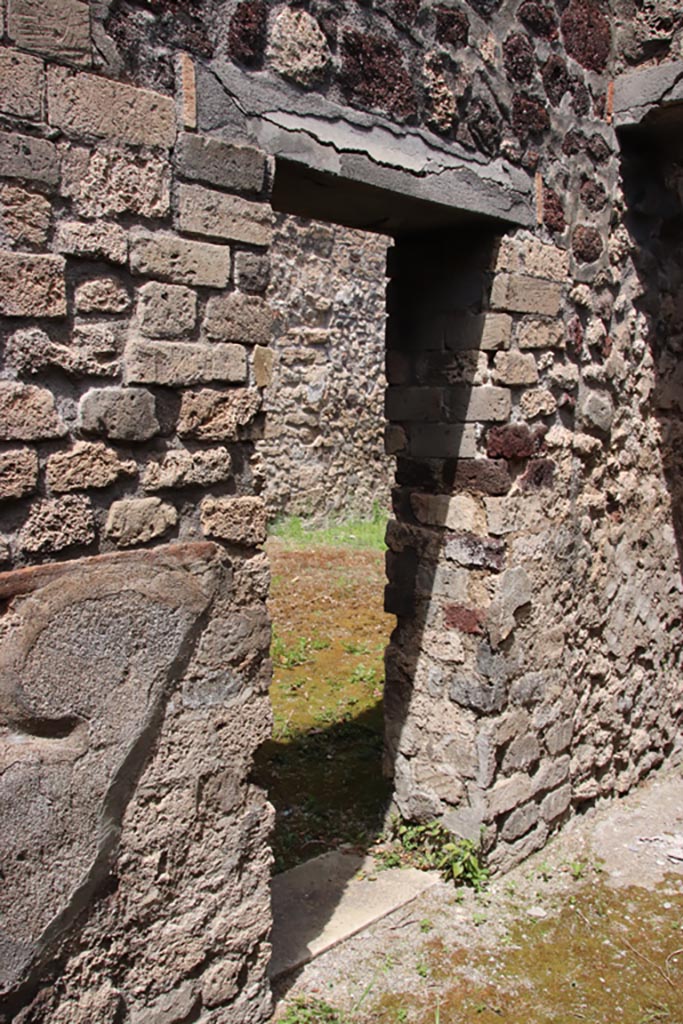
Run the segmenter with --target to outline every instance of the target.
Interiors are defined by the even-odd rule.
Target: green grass
[[[270,526],[269,533],[280,540],[289,548],[306,550],[321,547],[346,547],[384,551],[386,547],[384,538],[389,514],[375,503],[372,515],[368,520],[354,519],[343,522],[330,521],[322,526],[295,516],[277,520]]]

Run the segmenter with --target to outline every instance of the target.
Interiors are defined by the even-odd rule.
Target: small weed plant
[[[288,1009],[284,1017],[280,1018],[279,1024],[350,1024],[349,1019],[324,1001],[316,999],[299,998]]]
[[[398,820],[391,824],[390,835],[403,852],[403,862],[425,870],[438,869],[446,879],[460,886],[468,886],[481,893],[488,881],[489,872],[482,862],[480,847],[470,839],[458,839],[437,819],[426,823],[411,823]]]

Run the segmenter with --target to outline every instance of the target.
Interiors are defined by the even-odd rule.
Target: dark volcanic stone
[[[393,7],[396,14],[401,21],[405,24],[411,24],[414,22],[421,4],[421,0],[393,0]]]
[[[267,25],[267,6],[264,0],[244,0],[236,8],[230,22],[228,36],[228,50],[231,57],[235,60],[247,66],[252,67],[258,66],[262,61],[266,43]]]
[[[492,427],[487,433],[487,453],[490,458],[523,459],[538,453],[543,437],[543,432],[531,431],[526,424],[508,424],[503,426]]]
[[[458,48],[467,44],[470,23],[467,14],[462,10],[438,6],[435,10],[436,16],[436,38],[439,43],[450,45],[454,48]]]
[[[364,108],[380,108],[401,120],[413,118],[416,113],[416,102],[411,80],[403,64],[401,52],[396,44],[378,35],[370,35],[354,31],[345,31],[342,43],[342,65],[340,81],[345,96],[351,101]]]
[[[513,107],[512,124],[515,134],[525,140],[529,135],[538,136],[550,128],[550,122],[548,113],[544,105],[535,98],[516,93],[513,97]]]
[[[553,10],[549,7],[534,0],[527,0],[519,7],[518,16],[522,22],[529,30],[542,37],[548,39],[552,38],[557,33],[557,19]]]
[[[602,5],[595,0],[572,0],[561,18],[561,27],[567,53],[585,68],[598,72],[605,70],[609,58],[611,45],[611,33],[609,20],[603,12]]]
[[[567,324],[567,343],[570,351],[577,355],[581,353],[583,348],[584,330],[580,319],[576,315],[571,318]]]
[[[538,459],[530,462],[524,475],[520,480],[520,487],[522,491],[529,491],[538,490],[551,487],[553,485],[555,476],[555,465],[550,459]]]
[[[571,128],[566,134],[563,141],[562,152],[568,156],[573,156],[585,149],[587,142],[585,135],[581,132]]]
[[[591,212],[597,212],[603,209],[607,202],[607,195],[605,187],[602,184],[591,179],[586,179],[583,183],[580,190],[580,196],[583,203]]]
[[[596,133],[589,137],[587,141],[587,148],[590,155],[595,162],[600,164],[606,162],[609,158],[611,154],[610,148],[602,136]]]
[[[594,262],[599,258],[603,251],[603,243],[599,232],[596,228],[583,225],[579,225],[574,231],[572,237],[572,250],[577,259],[581,262],[588,263]]]
[[[559,233],[563,232],[566,226],[566,220],[561,200],[555,191],[549,187],[545,187],[543,193],[543,221],[550,231]]]
[[[474,96],[468,105],[465,116],[468,128],[473,141],[477,148],[486,155],[493,157],[499,153],[502,131],[502,120],[491,104],[487,102],[485,98],[478,96]]]
[[[570,89],[571,82],[565,62],[557,55],[552,55],[543,66],[542,77],[546,93],[553,106],[558,106],[566,92]]]
[[[452,629],[456,629],[462,632],[470,634],[483,634],[483,629],[484,613],[479,609],[457,604],[444,605],[444,623],[447,628]]]
[[[479,459],[461,459],[446,468],[444,472],[445,482],[450,490],[454,492],[462,490],[468,490],[494,496],[507,494],[512,484],[506,461],[501,460]]]
[[[508,77],[519,82],[529,82],[533,76],[535,69],[534,49],[528,36],[519,33],[508,36],[503,45],[504,64]]]
[[[579,80],[575,80],[571,85],[573,96],[572,104],[575,114],[579,117],[584,117],[589,113],[590,107],[590,94],[588,89],[584,83]]]

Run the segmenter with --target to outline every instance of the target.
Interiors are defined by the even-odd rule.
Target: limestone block
[[[131,232],[131,269],[134,274],[163,277],[182,284],[221,288],[228,284],[231,268],[230,247],[183,239],[169,232],[151,233],[142,229],[136,229]]]
[[[87,545],[95,541],[94,519],[89,499],[79,495],[71,495],[60,499],[48,499],[33,505],[28,518],[18,534],[18,545],[21,550],[30,554],[51,554],[78,545]]]
[[[540,749],[537,737],[532,733],[525,733],[513,739],[505,754],[502,766],[504,771],[527,770],[540,759]]]
[[[224,447],[191,452],[183,449],[169,451],[160,461],[147,463],[141,482],[145,490],[154,491],[170,488],[193,486],[207,487],[229,479],[232,473],[232,462],[230,454]]]
[[[501,831],[502,838],[509,842],[519,838],[527,833],[535,826],[539,819],[540,814],[538,805],[532,802],[518,808],[512,812],[506,820]]]
[[[73,221],[61,221],[58,226],[54,245],[57,251],[69,255],[103,260],[117,264],[126,263],[128,246],[125,230],[118,225],[103,222],[91,223]]]
[[[71,198],[74,212],[86,218],[96,218],[129,213],[151,219],[167,216],[170,206],[170,169],[167,161],[155,157],[135,158],[119,148],[101,145],[92,150],[75,146],[66,149],[63,156],[61,190],[62,194]]]
[[[56,318],[66,316],[65,260],[57,256],[41,256],[9,252],[0,250],[0,315],[12,317],[35,317]]]
[[[270,261],[268,255],[243,251],[238,251],[235,256],[235,279],[238,286],[241,290],[250,293],[263,293],[267,288],[270,278]]]
[[[200,518],[202,529],[207,536],[214,537],[232,543],[251,546],[264,543],[266,536],[266,511],[263,499],[256,497],[216,498],[210,496],[203,499],[200,506]]]
[[[60,437],[66,435],[67,429],[56,410],[52,393],[42,388],[13,382],[0,382],[0,439],[32,441]]]
[[[80,65],[89,64],[91,52],[89,6],[84,0],[9,0],[8,15],[8,32],[12,40],[22,48],[36,51],[52,58]]]
[[[522,414],[525,419],[533,419],[539,416],[544,416],[551,415],[557,410],[557,401],[550,390],[543,388],[535,388],[524,392],[521,397],[519,407]]]
[[[40,121],[42,117],[42,104],[44,89],[44,66],[41,60],[15,50],[3,49],[0,53],[0,111],[23,119]]]
[[[113,503],[108,514],[104,531],[106,536],[114,540],[119,547],[129,547],[145,543],[166,533],[177,521],[178,515],[174,507],[158,498],[124,499]]]
[[[541,762],[537,771],[531,779],[532,790],[534,795],[562,786],[569,779],[570,769],[570,756],[565,756],[548,759]]]
[[[95,488],[107,487],[121,477],[135,475],[137,468],[136,462],[129,460],[121,460],[115,451],[98,442],[92,443],[78,440],[69,451],[55,453],[48,458],[46,469],[46,482],[52,492],[59,493]]]
[[[533,276],[503,274],[496,275],[491,292],[490,302],[492,308],[512,312],[531,313],[553,317],[558,315],[562,296],[562,284],[555,282],[549,282]]]
[[[180,175],[191,180],[198,181],[230,191],[257,193],[263,189],[266,164],[265,154],[254,147],[233,145],[210,137],[187,133],[180,133],[174,155],[175,165]]]
[[[417,458],[451,458],[472,459],[476,456],[478,449],[476,430],[473,425],[445,425],[441,423],[432,424],[426,423],[411,424],[408,434],[408,446],[410,455]]]
[[[36,488],[38,473],[38,460],[35,451],[29,448],[19,448],[0,453],[0,500],[16,498],[33,492]]]
[[[322,79],[331,59],[331,54],[325,36],[316,20],[305,10],[286,7],[277,14],[272,26],[267,53],[268,60],[275,71],[301,85],[310,87]]]
[[[191,333],[196,323],[197,309],[197,299],[196,292],[184,286],[149,282],[138,290],[137,316],[141,333],[148,337],[175,338]]]
[[[592,428],[604,434],[609,433],[614,417],[614,405],[611,397],[607,392],[584,389],[580,395],[577,409],[579,425],[590,430]]]
[[[175,61],[176,79],[176,101],[179,123],[183,128],[192,130],[197,128],[197,109],[196,76],[194,61],[187,53],[181,52],[176,55]]]
[[[254,381],[257,387],[262,388],[268,387],[272,382],[273,376],[274,354],[270,349],[257,345],[254,349],[252,359]]]
[[[445,391],[445,400],[449,419],[470,422],[498,422],[507,420],[510,416],[512,404],[510,391],[506,389],[489,385],[470,387],[451,387]]]
[[[228,195],[196,185],[180,184],[178,191],[178,205],[176,224],[180,231],[255,245],[265,246],[270,244],[272,236],[272,212],[268,203],[256,203],[237,196]]]
[[[551,823],[566,812],[569,808],[571,803],[571,786],[567,784],[548,794],[541,803],[540,810],[541,816],[546,822]]]
[[[261,406],[261,397],[255,389],[236,388],[225,392],[208,389],[203,389],[197,392],[187,392],[182,395],[177,427],[179,437],[190,437],[200,440],[237,440],[241,435],[241,429],[247,426],[253,419]]]
[[[260,297],[247,295],[239,292],[235,292],[225,295],[213,296],[208,300],[203,326],[206,336],[213,340],[226,341],[236,341],[248,344],[268,345],[271,339],[273,312],[269,305]]]
[[[553,245],[543,243],[525,233],[518,237],[512,236],[504,237],[501,241],[495,265],[496,270],[509,272],[515,274],[527,274],[534,277],[563,282],[567,277],[569,270],[569,251]]]
[[[10,185],[2,185],[0,189],[0,236],[4,236],[12,246],[23,247],[27,245],[44,247],[50,227],[52,210],[51,204],[44,197]]]
[[[466,531],[477,534],[483,534],[487,532],[485,511],[480,502],[466,494],[453,496],[421,494],[415,491],[410,497],[411,508],[418,521],[426,525],[441,526],[454,531]]]
[[[168,698],[180,685],[184,666],[197,641],[196,627],[211,598],[211,573],[192,574],[191,565],[167,554],[152,560],[149,552],[130,553],[51,565],[42,584],[37,580],[33,593],[11,606],[12,628],[0,648],[4,710],[8,720],[13,751],[11,768],[0,775],[4,877],[0,897],[0,912],[4,929],[0,979],[2,991],[19,984],[33,958],[48,959],[56,952],[50,937],[71,930],[94,886],[104,885],[120,841],[122,824],[149,752],[155,747]],[[70,1002],[60,1020],[112,1022],[118,1005],[97,986],[91,1001],[79,987],[78,1006]],[[9,586],[21,587],[21,579],[40,568],[7,574]],[[62,500],[76,510],[82,507],[83,499],[72,497]],[[152,839],[157,845],[170,834],[162,826]],[[209,566],[208,555],[196,556],[195,565]],[[159,939],[167,955],[169,942]],[[152,1019],[147,1005],[144,1019]]]
[[[551,726],[545,736],[545,741],[548,752],[552,755],[556,755],[568,749],[573,739],[574,729],[573,720],[560,721]]]
[[[489,810],[492,818],[508,812],[528,801],[531,794],[531,783],[528,775],[524,773],[518,773],[508,778],[500,780],[491,788],[488,794]]]
[[[517,344],[521,350],[538,349],[564,349],[566,345],[566,330],[562,321],[526,319],[518,327],[516,333]]]
[[[133,145],[169,148],[173,145],[176,134],[176,119],[173,99],[156,92],[85,73],[71,74],[61,67],[50,67],[48,71],[48,111],[50,124],[60,129],[67,135],[78,139],[91,138],[108,138]]]
[[[525,570],[521,566],[505,570],[497,580],[494,598],[487,612],[487,627],[492,647],[498,647],[512,632],[516,625],[515,614],[518,610],[531,602],[532,596],[531,582]]]
[[[130,305],[130,298],[126,287],[116,277],[106,276],[83,282],[76,287],[74,297],[76,311],[84,313],[102,312],[109,313],[120,313],[128,309]]]
[[[79,426],[84,432],[99,434],[118,440],[142,441],[147,440],[159,432],[160,426],[156,416],[154,396],[147,390],[140,388],[107,387],[89,390],[80,400],[79,409]]]
[[[538,379],[538,371],[535,359],[532,353],[525,354],[515,351],[497,352],[494,361],[494,379],[499,383],[511,386],[522,386],[536,383]]]
[[[188,386],[216,381],[237,383],[245,381],[247,376],[247,355],[243,346],[227,343],[204,345],[199,343],[133,340],[126,346],[124,361],[124,378],[127,383],[149,383],[174,387]]]
[[[56,146],[49,141],[15,133],[0,132],[0,163],[5,177],[18,178],[54,186],[59,182],[59,158]]]
[[[38,328],[28,328],[17,331],[10,337],[6,347],[5,355],[8,366],[20,373],[36,374],[47,368],[55,367],[75,376],[115,376],[119,370],[118,358],[123,342],[124,327],[120,323],[80,323],[74,326],[69,345],[52,342],[48,335]]]

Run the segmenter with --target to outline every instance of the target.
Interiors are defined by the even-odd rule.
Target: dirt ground
[[[629,796],[575,818],[549,846],[503,877],[495,878],[483,895],[441,883],[403,908],[325,954],[280,985],[277,1018],[301,996],[323,1001],[347,1015],[352,1024],[566,1024],[577,1021],[605,1024],[683,1024],[683,769],[670,765]]]

